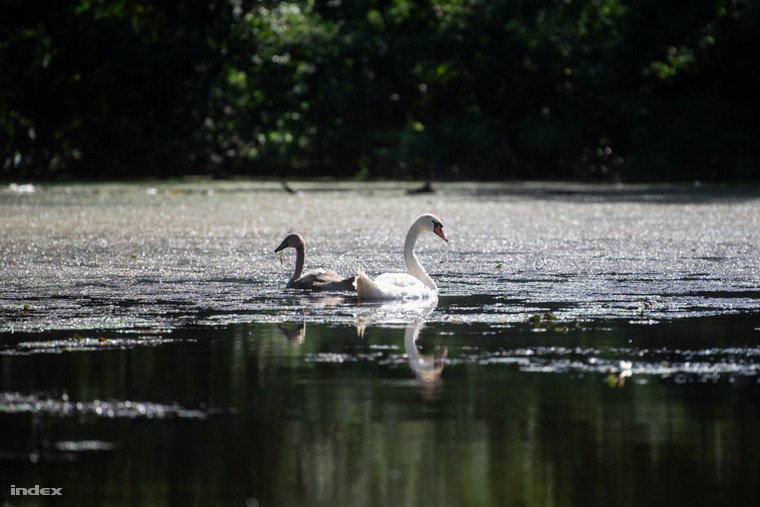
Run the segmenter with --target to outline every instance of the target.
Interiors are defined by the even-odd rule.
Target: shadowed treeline
[[[75,1],[1,0],[0,17],[0,179],[51,178],[123,178],[193,174],[306,177],[310,176],[481,179],[526,178],[594,178],[636,180],[756,180],[760,161],[760,106],[756,97],[760,84],[760,5],[749,0],[704,0],[661,2],[649,0],[433,1],[379,0],[357,2],[313,0],[289,2],[233,0],[206,1],[84,0]]]

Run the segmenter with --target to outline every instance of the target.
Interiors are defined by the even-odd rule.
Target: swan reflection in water
[[[306,308],[311,308],[319,310],[324,309],[333,309],[346,304],[347,298],[337,295],[315,293],[294,297],[294,301],[301,310],[301,317],[297,320],[280,322],[277,327],[292,344],[300,345],[305,342],[306,332]]]
[[[407,325],[404,335],[404,344],[409,366],[414,372],[417,378],[427,383],[432,383],[440,381],[447,354],[447,349],[445,348],[432,354],[422,354],[417,345],[417,342],[420,332],[426,323],[419,321]]]
[[[431,297],[377,302],[370,303],[364,302],[360,306],[374,308],[369,320],[380,324],[399,323],[405,324],[404,341],[404,346],[408,364],[418,379],[431,386],[440,381],[447,354],[447,348],[432,354],[422,354],[417,343],[421,331],[425,325],[425,321],[437,306],[438,300],[437,293]],[[356,328],[360,329],[366,325],[360,317]]]
[[[429,384],[435,383],[440,381],[447,354],[447,348],[439,348],[433,353],[423,354],[417,343],[421,332],[425,325],[425,319],[430,315],[437,305],[437,297],[427,299],[402,300],[368,303],[361,304],[360,308],[366,308],[370,312],[364,312],[356,315],[356,327],[358,336],[363,339],[368,323],[383,326],[404,323],[404,354],[410,367],[414,373],[417,379]],[[300,345],[305,342],[306,334],[306,323],[305,319],[294,322],[283,322],[278,325],[279,329],[288,340],[295,345]],[[301,299],[301,303],[310,306],[324,306],[343,302],[342,298],[334,299],[326,298],[330,302],[316,303],[320,299],[313,298]]]
[[[281,331],[288,341],[295,345],[300,345],[305,342],[306,332],[306,324],[305,320],[300,322],[292,322],[294,323],[285,322],[278,324],[278,329]]]

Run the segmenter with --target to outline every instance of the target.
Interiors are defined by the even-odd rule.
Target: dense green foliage
[[[760,103],[760,4],[751,0],[701,0],[662,2],[655,0],[370,0],[359,2],[335,0],[268,1],[212,0],[208,2],[127,0],[0,0],[0,178],[21,178],[174,176],[178,174],[407,177],[428,178],[621,178],[629,180],[682,179],[748,180],[760,176]]]

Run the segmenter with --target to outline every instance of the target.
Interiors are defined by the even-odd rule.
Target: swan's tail
[[[358,271],[354,281],[354,286],[360,299],[383,299],[383,294],[380,288],[368,277],[362,267]]]

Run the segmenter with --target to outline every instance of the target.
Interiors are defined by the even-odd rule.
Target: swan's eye
[[[443,227],[443,226],[440,222],[433,220],[435,221],[432,221],[434,229],[436,229],[438,227]]]

